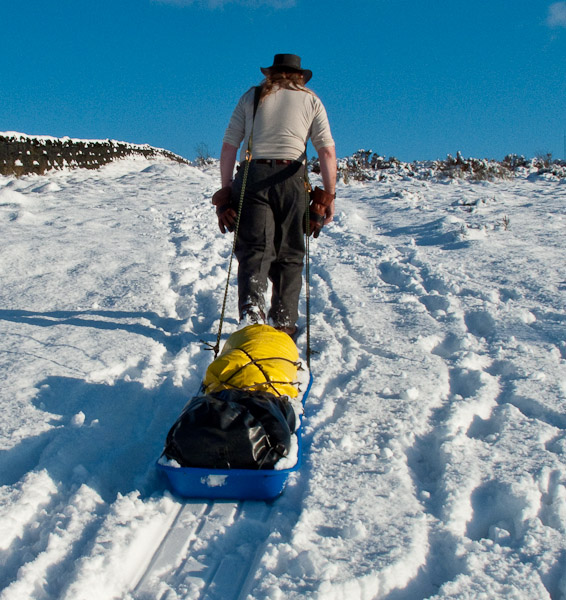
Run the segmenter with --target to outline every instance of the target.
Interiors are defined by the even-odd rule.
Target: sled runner
[[[220,355],[210,365],[203,381],[200,395],[190,399],[168,434],[163,453],[157,464],[159,470],[166,475],[173,490],[179,495],[190,498],[271,500],[282,492],[290,474],[299,469],[301,460],[301,426],[302,408],[308,396],[312,383],[310,374],[303,372],[301,377],[297,348],[289,336],[266,325],[251,325],[232,334],[226,342]]]

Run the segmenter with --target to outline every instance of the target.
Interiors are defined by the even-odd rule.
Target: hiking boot
[[[240,323],[244,322],[244,321],[250,324],[265,324],[265,315],[264,311],[260,308],[256,306],[250,304],[243,307],[241,311],[240,319]]]
[[[291,326],[275,326],[275,330],[276,329],[285,333],[291,337],[294,341],[298,332],[298,328],[295,324]]]

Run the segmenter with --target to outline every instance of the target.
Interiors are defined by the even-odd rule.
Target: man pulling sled
[[[221,233],[234,232],[234,253],[238,261],[238,297],[239,319],[244,328],[230,336],[221,353],[208,368],[203,387],[204,395],[191,399],[169,433],[163,458],[176,463],[166,463],[165,470],[178,469],[186,475],[177,491],[188,496],[267,498],[281,493],[285,479],[264,490],[260,478],[246,479],[257,468],[266,477],[266,469],[279,470],[278,463],[292,452],[294,435],[300,423],[300,411],[292,400],[299,395],[298,369],[300,365],[296,346],[289,338],[297,335],[298,308],[306,243],[310,235],[318,236],[323,226],[333,219],[336,178],[336,154],[325,108],[320,100],[306,85],[313,73],[301,67],[301,58],[292,54],[276,54],[272,66],[260,69],[266,78],[260,86],[250,88],[240,99],[233,113],[224,137],[220,160],[221,188],[213,197]],[[309,138],[318,154],[323,187],[312,191],[308,182],[306,148]],[[269,280],[272,285],[271,303],[267,312],[265,298]],[[243,141],[237,173],[233,179],[238,150]],[[202,468],[211,469],[209,476],[202,476]]]

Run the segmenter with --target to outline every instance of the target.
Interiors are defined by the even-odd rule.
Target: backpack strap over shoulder
[[[253,119],[255,119],[255,117],[259,103],[261,95],[262,90],[262,86],[256,86],[254,89],[254,96],[253,115]]]

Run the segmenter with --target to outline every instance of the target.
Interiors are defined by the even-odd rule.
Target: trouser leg
[[[259,312],[265,319],[265,297],[270,266],[275,258],[273,243],[274,231],[274,223],[272,211],[267,203],[257,198],[246,198],[241,217],[236,254],[239,263],[238,270],[238,299],[240,320],[249,312]]]
[[[302,282],[303,261],[305,252],[304,234],[305,193],[303,178],[298,176],[288,179],[282,187],[281,193],[277,200],[275,210],[275,220],[277,224],[275,242],[275,252],[276,256],[270,267],[269,277],[272,282],[272,296],[269,317],[278,326],[293,326],[298,320],[298,306]]]
[[[249,172],[236,247],[236,255],[239,262],[238,279],[240,319],[251,305],[265,313],[265,295],[268,277],[272,282],[273,290],[269,315],[275,325],[289,326],[295,324],[298,317],[298,304],[302,282],[302,274],[304,251],[304,232],[305,192],[301,166],[296,163],[290,166],[252,165]],[[241,186],[241,170],[234,186],[234,199],[239,198]]]

